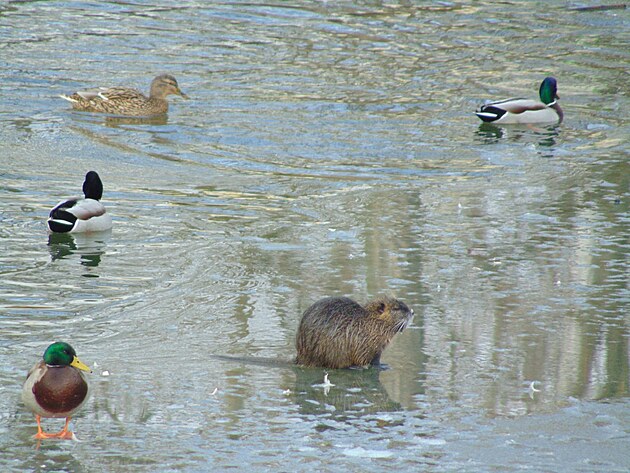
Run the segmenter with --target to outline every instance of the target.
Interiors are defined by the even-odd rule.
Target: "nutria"
[[[296,340],[297,353],[296,364],[332,368],[346,368],[354,366],[379,365],[381,353],[397,332],[403,331],[410,323],[414,313],[402,302],[392,297],[384,297],[378,298],[362,306],[351,299],[344,297],[328,297],[316,302],[304,312],[298,330]]]

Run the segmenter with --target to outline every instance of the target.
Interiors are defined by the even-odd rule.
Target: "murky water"
[[[575,12],[563,1],[531,2],[216,2],[19,2],[0,4],[0,245],[0,470],[5,471],[436,471],[626,472],[630,466],[629,339],[629,252],[630,13],[626,10]],[[362,302],[381,293],[394,293],[417,311],[413,326],[397,337],[382,357],[389,371],[330,371],[331,388],[322,388],[323,370],[305,370],[282,363],[294,357],[294,335],[302,310],[323,295],[349,295]],[[34,419],[19,401],[24,374],[54,339],[70,341],[83,361],[94,366],[92,399],[72,423],[80,442],[45,442],[36,450]],[[163,72],[174,74],[191,101],[173,98],[167,120],[123,120],[74,112],[56,95],[91,86],[126,84],[146,90],[153,75]],[[107,235],[48,238],[44,222],[51,205],[77,192],[87,169],[98,170],[105,184],[104,202],[114,217],[114,229]],[[508,128],[483,126],[471,112],[486,99],[536,95],[541,79],[551,74],[557,77],[566,119],[560,126]],[[241,357],[266,357],[278,363],[238,361]]]

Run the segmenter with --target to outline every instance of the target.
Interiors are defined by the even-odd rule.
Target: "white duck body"
[[[488,103],[480,107],[475,113],[484,122],[500,124],[523,124],[550,123],[561,122],[563,118],[563,112],[558,103],[557,86],[556,80],[552,77],[548,77],[541,84],[539,93],[541,98],[541,101],[521,98],[514,98],[506,100]]]
[[[51,232],[60,233],[67,233],[98,232],[108,230],[112,228],[112,219],[101,202],[94,199],[76,198],[60,202],[52,209],[48,221],[48,227]]]
[[[100,201],[102,194],[102,183],[97,173],[93,171],[89,171],[86,175],[85,181],[83,187],[85,198],[79,197],[63,201],[58,204],[51,210],[47,223],[49,231],[55,233],[68,233],[99,232],[108,230],[112,228],[112,220],[110,215],[106,211],[104,206]]]
[[[484,121],[493,123],[514,124],[556,123],[560,118],[558,113],[552,106],[548,106],[536,100],[520,98],[515,98],[483,105],[476,115]]]

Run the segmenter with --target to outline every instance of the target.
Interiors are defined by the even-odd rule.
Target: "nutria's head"
[[[390,324],[392,333],[402,332],[412,321],[414,314],[413,310],[409,308],[406,304],[395,298],[388,296],[383,296],[372,301],[365,305],[365,309],[371,319],[377,319]]]

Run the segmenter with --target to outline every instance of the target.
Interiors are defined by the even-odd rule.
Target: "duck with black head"
[[[110,215],[100,201],[103,193],[103,184],[98,174],[94,171],[90,171],[86,174],[82,189],[84,194],[83,198],[79,197],[71,198],[60,202],[51,210],[47,222],[49,231],[55,233],[72,233],[95,232],[106,231],[112,228],[112,220]]]

